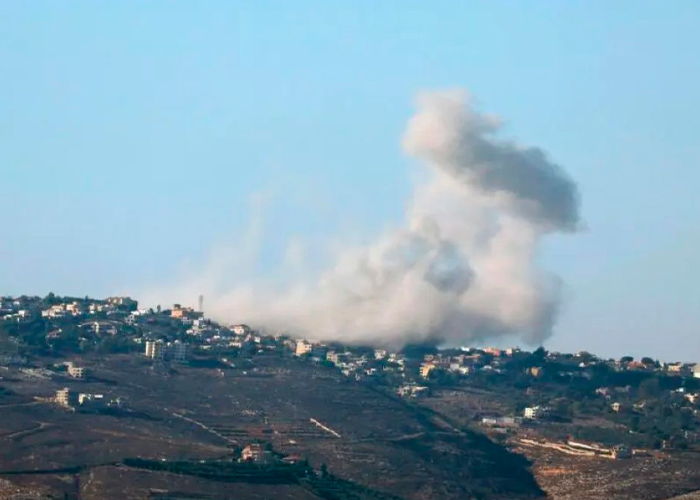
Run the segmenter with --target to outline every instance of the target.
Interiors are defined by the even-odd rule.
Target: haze
[[[422,92],[466,87],[471,94],[473,110],[502,118],[498,139],[544,150],[547,160],[563,168],[581,195],[581,209],[556,220],[557,231],[547,231],[530,264],[564,283],[557,296],[558,321],[530,336],[525,327],[502,342],[543,341],[549,349],[694,360],[700,359],[700,296],[697,292],[700,213],[694,193],[699,180],[697,131],[700,112],[700,68],[695,53],[700,41],[695,29],[700,7],[694,2],[597,2],[508,6],[491,3],[401,2],[337,4],[261,2],[188,4],[127,2],[5,3],[0,6],[0,207],[4,216],[0,241],[0,294],[140,295],[159,289],[184,292],[178,300],[195,305],[199,291],[184,284],[213,282],[212,272],[225,275],[224,293],[246,283],[295,282],[308,273],[332,267],[339,248],[369,246],[402,226],[425,174],[401,148],[401,139]],[[213,306],[216,290],[201,290]]]

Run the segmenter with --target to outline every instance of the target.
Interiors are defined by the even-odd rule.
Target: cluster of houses
[[[376,349],[371,353],[364,352],[360,354],[350,349],[337,350],[322,343],[313,343],[303,339],[297,340],[286,339],[285,344],[297,357],[308,357],[315,361],[324,361],[337,367],[344,375],[358,380],[376,375],[381,371],[401,374],[405,372],[406,357],[400,353],[389,353],[383,349]]]
[[[322,343],[311,342],[304,339],[286,341],[287,345],[296,356],[308,358],[314,361],[331,363],[345,375],[353,379],[361,380],[384,373],[393,373],[405,381],[396,387],[396,394],[406,398],[416,398],[429,394],[429,387],[419,382],[430,380],[437,371],[447,372],[457,376],[463,377],[478,371],[487,371],[500,372],[507,359],[521,352],[519,348],[501,349],[491,348],[479,349],[468,347],[461,347],[457,353],[445,353],[425,354],[419,364],[409,363],[406,354],[399,352],[389,352],[384,349],[375,349],[371,354],[365,351],[359,352],[350,348],[343,348],[339,350]]]
[[[36,312],[44,318],[56,319],[99,314],[115,314],[115,313],[135,310],[138,302],[128,297],[111,297],[104,300],[96,300],[88,299],[84,300],[72,299],[67,299],[40,309]],[[39,297],[23,297],[18,298],[6,297],[0,297],[0,320],[24,320],[29,319],[42,301]]]
[[[124,404],[123,398],[108,398],[101,394],[83,393],[77,392],[66,387],[56,391],[54,398],[54,402],[58,405],[64,408],[74,410],[78,408],[94,410],[98,410],[106,408],[121,408]]]
[[[30,316],[30,311],[22,298],[0,297],[0,319],[7,321],[16,321],[20,322]]]
[[[511,357],[521,350],[517,348],[501,349],[490,347],[482,349],[477,349],[469,347],[460,348],[461,353],[454,355],[446,355],[441,353],[425,355],[419,371],[421,377],[425,379],[430,378],[432,372],[438,369],[460,375],[467,375],[478,370],[488,371],[501,372],[502,358],[506,358]]]
[[[38,313],[45,319],[78,318],[81,322],[80,326],[98,334],[118,335],[123,324],[136,325],[150,321],[153,316],[164,313],[172,320],[182,324],[203,350],[219,347],[241,348],[250,344],[261,351],[277,348],[281,342],[297,356],[307,356],[334,364],[347,375],[353,377],[372,376],[377,370],[405,372],[405,358],[399,353],[390,353],[378,348],[374,353],[374,359],[387,361],[380,367],[374,366],[366,355],[357,355],[351,350],[334,350],[322,344],[303,340],[281,340],[262,335],[245,325],[225,326],[219,325],[206,319],[201,311],[177,303],[168,311],[138,309],[137,301],[129,297],[110,297],[104,300],[84,299],[50,299],[51,305],[37,311],[48,300],[35,297],[0,297],[0,321],[15,320],[20,321]],[[478,349],[463,347],[460,353],[447,355],[441,353],[425,356],[418,370],[420,378],[429,379],[436,370],[444,371],[461,376],[466,376],[478,370],[500,372],[505,361],[519,352],[517,348],[506,349],[492,348]],[[584,352],[571,355],[549,352],[547,358],[569,356],[581,369],[604,364],[616,371],[635,371],[664,372],[671,375],[700,377],[700,366],[687,363],[661,363],[645,358],[636,361],[630,357],[624,357],[617,360],[603,360]],[[168,356],[168,347],[156,347],[149,348],[149,356],[156,359]],[[531,367],[529,373],[532,377],[542,376],[541,367]],[[172,346],[173,356],[181,360],[182,348]],[[59,336],[61,332],[60,327],[47,333]],[[90,319],[90,315],[99,317]]]

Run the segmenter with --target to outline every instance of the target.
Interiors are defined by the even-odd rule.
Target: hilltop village
[[[173,400],[209,388],[196,385],[203,373],[217,384],[238,384],[242,379],[266,384],[276,377],[293,375],[286,387],[293,387],[295,370],[302,370],[313,382],[296,388],[311,398],[316,390],[313,380],[344,382],[343,390],[360,387],[438,422],[441,427],[461,434],[470,428],[533,461],[578,459],[636,461],[643,463],[700,451],[700,365],[632,358],[602,359],[588,352],[564,353],[464,346],[447,350],[425,345],[408,346],[397,352],[370,347],[317,342],[260,332],[244,324],[223,325],[206,318],[202,311],[176,304],[170,308],[140,309],[137,301],[126,296],[101,299],[49,296],[43,297],[0,297],[0,406],[42,405],[82,418],[149,421],[155,418],[174,419],[194,432],[204,432],[230,450],[228,459],[243,464],[315,467],[329,478],[328,463],[314,459],[315,448],[302,449],[304,437],[344,440],[345,430],[311,412],[293,433],[273,419],[297,418],[299,408],[261,410],[237,401],[237,415],[256,423],[240,431],[214,423],[187,409],[171,409]],[[130,465],[162,470],[165,462],[175,469],[184,465],[165,458],[156,463],[148,453],[130,454]],[[148,382],[175,391],[173,398],[157,404],[141,397]],[[28,428],[8,428],[0,438],[15,439],[42,432],[53,424],[43,420]],[[344,470],[343,452],[334,451],[335,471]],[[127,384],[121,378],[126,373],[142,373]],[[351,403],[337,395],[337,408]],[[251,397],[275,397],[264,392]],[[687,487],[678,484],[674,493]]]

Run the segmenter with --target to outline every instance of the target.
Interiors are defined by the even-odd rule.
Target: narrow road
[[[168,412],[173,416],[186,421],[197,426],[210,433],[225,441],[230,444],[237,446],[240,443],[223,435],[219,432],[212,428],[196,420],[177,413],[170,411]]]
[[[342,438],[342,436],[338,433],[332,429],[326,426],[317,420],[313,418],[310,418],[310,422],[312,423],[321,429],[329,433],[338,438]]]
[[[53,425],[48,423],[40,422],[37,426],[27,429],[16,431],[0,436],[0,438],[5,439],[14,439],[22,437],[36,433],[41,431],[47,428],[53,427]]]

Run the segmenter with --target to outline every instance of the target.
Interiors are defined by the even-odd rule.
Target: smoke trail
[[[535,259],[540,239],[553,232],[575,232],[580,224],[576,184],[538,148],[524,148],[498,137],[499,121],[474,110],[465,91],[423,93],[417,100],[418,110],[409,123],[403,138],[403,150],[424,163],[428,177],[416,186],[402,228],[388,232],[371,245],[342,249],[335,258],[335,264],[315,278],[272,287],[254,283],[219,293],[203,290],[211,307],[207,312],[219,320],[247,323],[271,331],[317,339],[389,345],[396,345],[428,339],[456,343],[516,334],[528,342],[539,342],[551,333],[560,303],[560,284],[558,278],[537,267]]]

